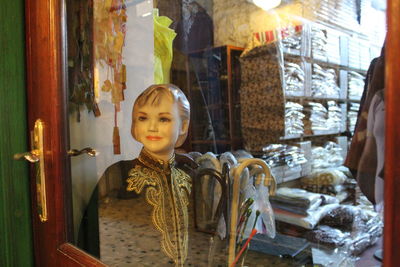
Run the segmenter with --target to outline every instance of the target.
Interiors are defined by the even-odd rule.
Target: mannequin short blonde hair
[[[172,84],[158,84],[156,85],[151,85],[140,94],[135,101],[133,106],[132,113],[132,119],[131,132],[132,136],[136,139],[134,127],[135,127],[134,120],[135,110],[139,107],[149,104],[153,106],[158,106],[164,97],[170,97],[174,103],[177,103],[178,108],[180,117],[183,122],[187,121],[187,125],[189,125],[190,119],[190,104],[182,90],[176,86]],[[188,130],[186,130],[184,134],[180,135],[177,140],[175,147],[181,146],[184,142],[188,134]]]

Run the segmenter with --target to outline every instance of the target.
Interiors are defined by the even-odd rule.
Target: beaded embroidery
[[[152,221],[155,227],[161,234],[161,248],[168,257],[174,261],[176,266],[182,266],[187,258],[188,242],[188,213],[189,197],[191,189],[191,179],[186,173],[181,170],[174,167],[174,157],[167,163],[156,161],[143,150],[138,159],[145,166],[137,165],[129,171],[127,191],[134,191],[139,195],[146,187],[146,201],[153,207],[152,216]],[[167,178],[170,174],[171,179],[169,184]]]

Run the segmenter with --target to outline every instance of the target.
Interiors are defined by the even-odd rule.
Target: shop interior
[[[283,0],[270,8],[260,4],[273,1],[241,0],[167,0],[139,1],[132,0],[102,1],[78,1],[68,5],[68,57],[71,147],[91,143],[100,154],[95,160],[72,159],[72,183],[75,235],[76,245],[110,266],[167,266],[156,262],[161,251],[157,249],[158,237],[145,232],[144,208],[124,191],[123,166],[117,163],[136,157],[142,147],[132,139],[130,132],[132,104],[139,93],[152,83],[176,84],[185,93],[190,103],[190,125],[187,139],[176,151],[188,155],[199,167],[187,170],[193,180],[189,218],[189,235],[192,240],[185,266],[380,266],[383,226],[383,157],[379,148],[383,141],[376,134],[378,128],[384,129],[382,117],[384,49],[386,30],[385,2],[377,0]]]

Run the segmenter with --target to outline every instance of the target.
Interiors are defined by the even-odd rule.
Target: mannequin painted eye
[[[161,122],[171,122],[171,119],[166,117],[162,117],[158,120]]]
[[[139,116],[138,119],[138,121],[143,121],[147,120],[147,117],[145,116]]]

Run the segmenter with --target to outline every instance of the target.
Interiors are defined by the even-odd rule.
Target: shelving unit
[[[345,110],[341,113],[346,116],[349,110],[350,103],[360,103],[360,99],[354,98],[349,97],[348,92],[348,78],[347,80],[348,71],[355,71],[360,74],[365,76],[366,72],[362,70],[354,70],[354,69],[337,65],[332,65],[332,68],[338,69],[342,73],[338,77],[338,84],[341,89],[341,94],[339,98],[331,97],[314,97],[310,95],[310,81],[306,81],[305,90],[305,95],[299,96],[285,96],[285,102],[290,101],[298,103],[303,105],[309,102],[313,102],[326,103],[329,101],[335,101],[339,105],[345,105]],[[286,136],[282,136],[280,140],[293,139],[301,139],[305,137],[321,136],[326,135],[335,135],[333,134],[342,135],[340,134],[352,135],[350,130],[347,126],[340,131],[333,132],[331,131],[324,133],[321,132],[312,134],[306,134]],[[312,62],[312,59],[302,57],[306,60]],[[329,66],[329,63],[325,63],[325,66]]]
[[[269,120],[285,121],[284,133],[273,141],[267,140],[265,146],[274,142],[292,144],[307,143],[304,141],[311,141],[314,146],[316,144],[321,145],[328,141],[334,141],[342,147],[345,152],[343,156],[347,153],[347,140],[352,134],[348,126],[348,116],[350,103],[359,103],[360,99],[351,99],[348,94],[348,72],[353,71],[365,76],[367,67],[365,63],[365,58],[361,63],[361,53],[349,59],[350,40],[353,38],[348,32],[341,32],[337,30],[332,30],[323,25],[326,35],[333,31],[333,35],[329,37],[329,42],[335,42],[336,45],[328,44],[324,54],[315,53],[311,48],[312,40],[310,33],[310,28],[315,25],[303,25],[304,27],[296,27],[296,32],[297,36],[291,39],[301,38],[301,45],[292,43],[287,46],[283,42],[274,48],[275,44],[271,44],[270,51],[277,51],[278,62],[277,66],[283,66],[282,72],[285,80],[286,68],[290,72],[295,74],[298,67],[294,68],[289,62],[297,64],[304,73],[304,79],[302,83],[295,84],[282,81],[282,89],[284,95],[282,105],[286,105],[288,101],[294,102],[300,104],[305,108],[308,102],[316,102],[322,104],[327,108],[328,101],[334,101],[342,115],[342,122],[337,121],[332,127],[329,127],[325,130],[320,130],[310,126],[310,120],[305,126],[305,132],[296,134],[296,127],[291,129],[287,129],[285,114],[280,114],[280,117],[269,118]],[[312,91],[313,82],[313,64],[317,64],[324,69],[332,69],[335,73],[335,81],[337,89],[329,93],[322,92],[321,95],[314,95]],[[277,177],[278,182],[284,182],[298,178],[308,174],[301,170],[288,174],[284,168],[272,170]],[[266,70],[271,73],[262,73],[263,77],[270,77],[277,74],[267,67]],[[274,108],[280,108],[273,101],[264,108],[267,110]],[[249,147],[254,147],[251,139],[251,135],[247,135],[245,142],[249,142]],[[261,155],[260,146],[260,141],[257,145],[259,150],[251,151],[254,155]],[[269,91],[273,88],[269,84],[261,90]],[[311,142],[308,147],[310,157],[311,159]],[[290,90],[286,91],[287,85],[291,85]],[[267,135],[269,129],[262,129]],[[257,69],[251,69],[251,71],[257,73]],[[273,56],[269,60],[275,60]],[[276,82],[273,87],[277,87]],[[311,110],[307,110],[309,115]],[[282,58],[283,62],[278,60]],[[257,77],[261,75],[255,74]]]
[[[334,101],[339,104],[344,105],[346,109],[343,113],[347,119],[350,103],[359,103],[360,99],[350,97],[348,93],[348,73],[352,71],[364,76],[368,67],[369,61],[374,57],[372,49],[368,49],[368,46],[359,49],[359,51],[356,49],[357,45],[365,44],[365,37],[344,29],[334,29],[325,24],[310,23],[301,26],[302,32],[298,34],[302,37],[299,50],[288,49],[283,46],[283,59],[288,58],[295,59],[302,64],[306,77],[304,84],[304,95],[285,95],[285,101],[291,101],[303,104],[309,101],[324,103],[328,101]],[[340,93],[339,97],[334,97],[330,96],[324,97],[317,97],[312,95],[311,89],[312,83],[311,78],[313,74],[312,69],[313,64],[317,64],[323,68],[329,68],[335,70],[337,79],[337,84],[340,89]],[[311,33],[313,28],[323,31],[328,41],[326,45],[328,52],[324,55],[314,52],[312,44],[313,40]],[[352,136],[351,130],[347,127],[348,122],[346,120],[346,128],[336,132],[318,133],[286,136],[282,136],[280,140],[297,139],[302,140],[307,137],[330,135],[343,135]],[[368,56],[363,55],[369,51]]]
[[[240,99],[241,77],[239,58],[244,49],[227,45],[206,50],[193,52],[188,55],[186,67],[186,79],[188,94],[191,104],[192,122],[189,137],[190,151],[222,153],[228,151],[244,148],[241,132],[241,104]],[[349,57],[350,42],[354,39],[348,32],[342,32],[335,30],[329,40],[336,42],[336,46],[331,43],[326,47],[338,47],[333,50],[334,56],[329,57],[328,53],[324,56],[317,56],[311,48],[312,39],[309,33],[311,25],[295,28],[300,29],[301,45],[297,49],[281,46],[282,50],[276,49],[277,53],[282,53],[283,67],[286,60],[300,65],[304,72],[304,83],[301,93],[295,92],[289,95],[283,90],[285,104],[289,101],[295,102],[305,106],[309,102],[317,102],[325,105],[329,101],[335,101],[341,110],[344,117],[342,124],[330,129],[317,131],[309,126],[303,134],[296,134],[284,135],[271,142],[296,144],[307,141],[321,145],[324,141],[335,140],[347,151],[347,139],[352,134],[348,126],[348,116],[350,103],[359,103],[360,99],[351,99],[348,95],[348,72],[353,71],[362,75],[366,74],[365,64],[357,63],[357,59],[361,55]],[[313,64],[317,64],[323,68],[334,69],[338,93],[324,96],[314,96],[311,90],[312,86]],[[281,182],[298,178],[307,174],[299,169],[298,176],[284,177]],[[259,156],[263,152],[249,150],[254,156]],[[333,32],[324,25],[320,26],[325,30],[327,34]],[[265,77],[277,75],[274,71]],[[284,116],[275,120],[285,120]],[[270,139],[266,145],[271,143]]]
[[[242,142],[240,124],[240,105],[239,100],[240,78],[240,71],[239,58],[244,48],[229,46],[224,46],[201,51],[194,52],[189,54],[187,68],[188,93],[191,104],[192,121],[197,122],[191,125],[190,136],[190,148],[192,151],[221,153],[227,151],[241,148]]]

